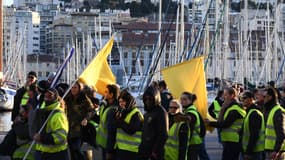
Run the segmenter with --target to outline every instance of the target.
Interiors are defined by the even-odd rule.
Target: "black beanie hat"
[[[28,74],[28,76],[32,76],[37,78],[37,75],[35,71],[30,71]]]
[[[46,80],[43,80],[39,81],[37,85],[39,92],[44,93],[46,92],[49,87],[49,85],[47,81]]]
[[[54,88],[50,88],[46,90],[48,91],[47,92],[51,93],[51,94],[55,95],[56,98],[60,97],[59,96],[58,91]]]

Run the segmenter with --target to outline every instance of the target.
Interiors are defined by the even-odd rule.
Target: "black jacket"
[[[247,154],[252,154],[253,152],[254,147],[255,147],[259,137],[259,133],[261,129],[262,121],[262,117],[255,111],[250,114],[249,119],[249,137],[248,141],[247,150],[244,152]],[[247,110],[247,114],[253,109],[257,109],[257,106],[253,104],[253,105],[248,108]]]
[[[15,97],[14,95],[14,100],[11,119],[13,122],[17,116],[18,116],[20,108],[20,106],[22,98],[26,91],[26,88],[24,87],[19,88],[16,92]]]
[[[278,152],[280,149],[282,145],[285,138],[284,124],[283,121],[285,117],[284,118],[284,114],[280,109],[276,111],[273,117],[274,129],[276,133],[276,142],[274,147],[274,151]],[[265,106],[265,110],[264,114],[265,122],[267,122],[268,117],[271,110],[277,104],[272,101],[270,101],[263,106]]]
[[[139,156],[143,159],[151,158],[160,160],[163,159],[164,155],[164,146],[167,139],[168,127],[168,123],[169,123],[168,119],[168,115],[164,108],[162,106],[158,106],[156,107],[144,114],[144,122],[142,132],[142,139],[141,143],[139,147]]]
[[[224,129],[229,127],[238,119],[239,119],[243,118],[238,111],[234,110],[230,111],[226,119],[224,120],[219,121],[215,122],[210,122],[209,124],[210,126],[223,129],[224,127]],[[230,106],[234,105],[238,105],[238,103],[236,103],[235,101],[230,104],[228,105]],[[226,112],[226,110],[230,108],[229,106],[222,115],[223,117],[224,115]],[[221,117],[222,120],[224,118],[222,117]]]
[[[214,113],[214,103],[212,102],[208,109],[209,114],[214,118],[216,119],[219,118],[215,116],[217,115]],[[223,102],[220,98],[217,97],[214,99],[218,101],[216,102],[218,102],[221,107],[223,103]]]

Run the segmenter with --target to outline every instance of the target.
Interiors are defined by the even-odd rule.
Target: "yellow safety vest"
[[[221,133],[221,141],[224,142],[239,142],[240,139],[239,135],[238,131],[239,132],[242,126],[243,122],[243,118],[239,119],[237,119],[230,127],[226,128],[222,128]],[[246,113],[242,108],[237,105],[233,105],[227,109],[224,115],[224,120],[225,120],[230,112],[231,111],[235,110],[243,117],[245,117]]]
[[[164,148],[165,150],[164,159],[167,160],[178,160],[179,156],[179,132],[181,125],[185,122],[181,122],[177,123],[174,123],[171,127],[168,133],[168,137]],[[190,139],[190,130],[188,133],[188,139]],[[189,140],[188,141],[189,143]],[[186,155],[187,157],[187,154]],[[185,158],[186,160],[186,157]]]
[[[12,156],[13,159],[22,159],[25,155],[29,148],[31,144],[31,142],[24,144],[19,146],[14,152]],[[35,158],[34,159],[35,150],[35,146],[33,146],[26,159],[29,160],[34,160]]]
[[[247,149],[249,139],[250,135],[249,124],[249,118],[250,116],[254,111],[258,113],[258,114],[261,118],[262,121],[260,131],[259,129],[259,133],[257,143],[253,149],[254,152],[257,152],[264,151],[264,147],[265,133],[265,126],[263,114],[258,110],[256,109],[250,109],[249,113],[246,116],[244,120],[243,127],[243,134],[242,141],[243,151],[245,152]],[[250,122],[253,123],[255,122]]]
[[[107,128],[107,115],[110,109],[115,108],[113,107],[108,107],[105,109],[106,106],[102,105],[100,108],[100,114],[99,112],[100,120],[98,128],[98,131],[96,135],[96,141],[97,145],[101,146],[102,148],[106,148],[107,144],[107,137],[108,133]]]
[[[193,105],[191,105],[191,106],[187,108],[184,112],[186,113],[190,113],[194,114],[196,118],[196,122],[194,126],[194,131],[193,129],[192,135],[190,139],[190,143],[189,143],[190,145],[195,144],[202,144],[202,138],[200,136],[200,122],[201,124],[199,114],[195,106]]]
[[[68,125],[68,121],[66,116],[61,107],[60,109],[60,105],[59,101],[43,108],[49,111],[55,110],[59,110],[59,112],[54,113],[50,118],[47,123],[45,128],[45,132],[52,135],[54,142],[54,144],[50,145],[39,143],[36,144],[36,150],[38,151],[50,153],[54,153],[62,151],[67,149],[67,143]]]
[[[132,135],[131,135],[127,133],[122,129],[121,128],[117,128],[116,139],[118,149],[123,150],[129,151],[132,152],[138,152],[138,146],[140,145],[141,141],[141,136],[142,132],[141,131],[137,131]],[[138,113],[140,117],[140,119],[143,119],[143,116],[140,111],[136,108],[135,108],[130,112],[128,113],[124,120],[127,124],[131,124],[130,123],[132,116]]]
[[[221,107],[217,100],[215,100],[213,101],[214,107],[214,113],[216,117],[217,118],[218,118],[220,110],[221,110]]]
[[[284,109],[279,105],[275,105],[271,110],[268,116],[267,123],[266,121],[265,138],[265,149],[268,150],[274,150],[276,139],[276,132],[274,128],[274,124],[273,119],[276,111],[278,110],[282,110],[283,113],[284,111]],[[284,142],[283,140],[283,145],[280,147],[282,147],[281,150],[284,151],[285,151],[285,147]]]
[[[26,105],[28,101],[29,98],[28,93],[27,91],[26,91],[23,96],[21,100],[21,105]]]

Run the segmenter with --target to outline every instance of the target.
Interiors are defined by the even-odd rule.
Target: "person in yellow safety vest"
[[[21,160],[25,155],[31,144],[32,140],[30,139],[28,127],[28,122],[29,106],[30,108],[29,104],[27,105],[20,106],[20,113],[18,117],[17,116],[12,126],[12,128],[15,132],[16,133],[16,137],[17,147],[12,156],[12,159],[15,160]],[[34,146],[31,151],[28,155],[26,159],[29,160],[34,160]],[[6,146],[9,147],[11,146]]]
[[[208,113],[211,114],[209,115],[215,119],[218,119],[219,114],[221,109],[221,107],[224,101],[223,96],[223,90],[219,90],[215,99],[209,107],[208,109]],[[218,127],[217,130],[218,142],[221,143],[221,138],[220,131],[221,131]]]
[[[181,104],[183,108],[183,112],[191,117],[190,125],[191,137],[189,143],[188,151],[187,155],[187,159],[190,160],[198,160],[199,154],[200,149],[202,144],[203,138],[201,135],[202,130],[201,129],[201,125],[204,125],[202,120],[197,109],[193,103],[194,103],[197,98],[195,94],[192,94],[188,92],[183,92],[180,98]],[[205,132],[205,131],[206,130],[202,131]],[[202,133],[204,134],[203,136],[206,134]]]
[[[115,112],[118,107],[118,98],[120,90],[118,86],[115,84],[108,84],[106,88],[104,98],[105,100],[103,104],[101,104],[99,114],[100,118],[99,122],[98,131],[96,135],[96,141],[98,146],[102,148],[103,159],[110,160],[116,159],[115,158],[115,152],[116,132]]]
[[[117,131],[116,138],[116,147],[117,145],[116,154],[116,160],[137,159],[138,159],[138,147],[141,142],[141,134],[143,122],[143,116],[141,112],[136,106],[135,100],[133,96],[126,90],[122,90],[120,94],[118,99],[119,101],[119,107],[117,111],[116,112]]]
[[[221,128],[221,140],[223,144],[223,147],[222,160],[238,160],[241,149],[240,142],[240,133],[244,117],[245,117],[246,113],[243,109],[239,104],[237,100],[237,93],[235,89],[231,87],[229,87],[224,89],[223,98],[224,96],[224,102],[222,108],[220,112],[219,117],[217,122],[212,122],[206,121],[210,126],[218,128]]]
[[[185,120],[186,115],[182,114],[182,107],[178,100],[174,99],[170,101],[169,106],[169,126],[170,128],[168,133],[168,137],[164,148],[165,148],[164,160],[186,160],[187,158],[188,144],[190,137],[190,133],[189,128],[187,123],[190,119],[191,118]]]
[[[19,115],[20,105],[26,105],[28,101],[29,97],[27,91],[31,85],[36,85],[37,80],[37,76],[36,72],[32,71],[30,71],[27,76],[27,80],[25,86],[22,87],[17,90],[15,96],[14,95],[14,100],[12,112],[12,116],[11,117],[12,121]]]
[[[264,115],[266,124],[265,133],[265,144],[266,160],[273,159],[275,160],[280,159],[285,159],[284,150],[285,152],[285,143],[284,145],[285,133],[284,114],[284,110],[278,103],[278,98],[277,91],[273,88],[266,88],[264,92],[264,102],[265,102],[264,106],[265,112],[264,110]]]
[[[254,94],[249,91],[247,91],[242,94],[241,99],[243,107],[245,107],[247,113],[244,119],[243,125],[242,128],[242,145],[243,159],[246,160],[263,160],[264,143],[265,133],[265,127],[264,118],[262,112],[258,110],[256,105],[254,103]]]
[[[53,159],[62,160],[69,160],[70,158],[68,152],[67,136],[69,127],[68,126],[68,121],[66,116],[64,112],[64,108],[61,104],[59,100],[59,98],[57,90],[53,88],[49,88],[45,94],[44,99],[44,105],[43,110],[47,111],[45,117],[48,117],[49,114],[51,114],[49,118],[46,119],[48,120],[43,130],[41,133],[36,133],[33,137],[33,138],[36,142],[36,147],[35,145],[36,152],[35,154],[36,160],[49,160]]]
[[[218,119],[218,116],[221,109],[221,107],[223,103],[223,90],[219,90],[215,99],[209,107],[208,110],[209,113],[213,118]]]

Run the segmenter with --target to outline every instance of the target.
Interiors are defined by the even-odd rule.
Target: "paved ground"
[[[211,160],[219,160],[221,159],[222,147],[217,142],[217,137],[216,132],[212,132],[214,133],[207,133],[205,142],[206,144],[206,148]],[[93,154],[94,160],[102,160],[99,150],[93,150]],[[5,132],[0,132],[0,142],[2,141],[5,135]],[[0,156],[0,160],[11,160],[9,159],[11,158],[7,157]],[[84,150],[88,147],[84,146],[83,149]]]

